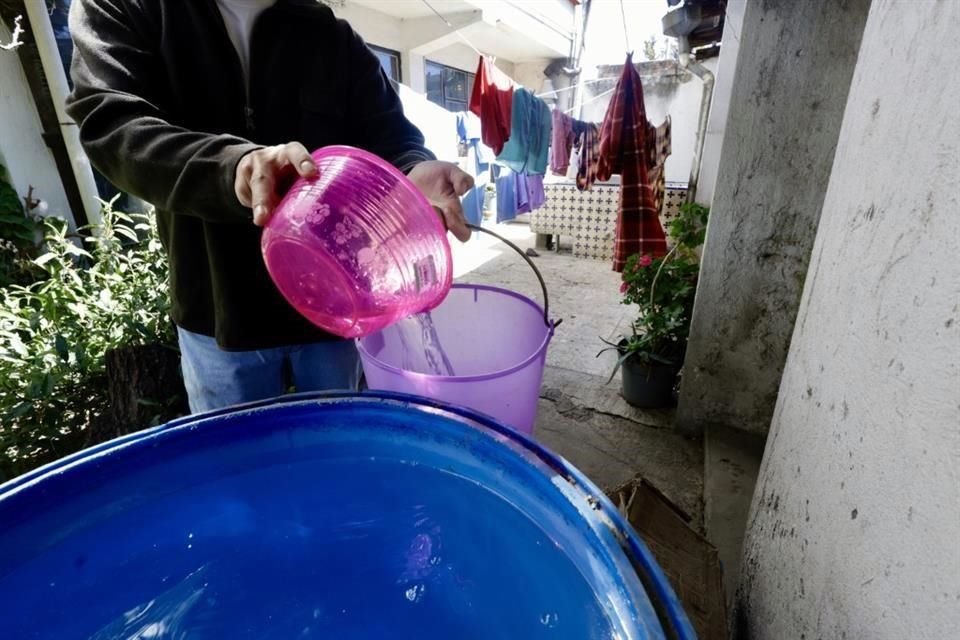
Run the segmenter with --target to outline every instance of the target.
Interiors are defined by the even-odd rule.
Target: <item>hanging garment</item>
[[[497,222],[501,223],[515,219],[518,214],[528,213],[541,207],[545,204],[544,176],[540,174],[529,174],[522,172],[515,172],[506,167],[499,167],[500,173],[496,180],[497,196]]]
[[[485,191],[485,186],[475,186],[468,191],[462,198],[462,204],[464,217],[468,223],[478,226],[482,224],[483,216],[483,210]]]
[[[545,203],[544,176],[540,174],[529,174],[521,173],[517,174],[517,187],[518,213],[528,213],[542,207]]]
[[[600,131],[600,144],[597,178],[605,181],[616,172],[622,176],[619,213],[616,230],[613,269],[620,272],[630,255],[640,253],[660,257],[667,252],[666,237],[655,206],[654,193],[648,180],[647,151],[647,125],[640,77],[632,61],[632,54],[628,54],[621,76],[616,86]]]
[[[497,161],[517,172],[525,172],[535,174],[544,174],[546,170],[551,127],[550,112],[545,102],[523,88],[519,88],[514,91],[512,106],[512,120],[510,137],[497,157]]]
[[[569,167],[571,147],[574,139],[574,134],[573,130],[574,122],[570,116],[559,110],[552,110],[552,125],[550,169],[554,175],[565,176]]]
[[[485,57],[481,57],[478,67],[468,110],[480,117],[483,143],[490,147],[496,154],[500,153],[510,136],[512,114],[513,84],[509,77],[493,65],[491,61]]]
[[[478,225],[482,223],[486,189],[486,185],[489,181],[491,151],[481,141],[481,126],[480,119],[474,114],[470,112],[459,112],[456,118],[456,130],[458,141],[465,153],[465,157],[461,161],[462,168],[474,177],[474,186],[461,199],[465,217],[468,223]]]
[[[658,215],[662,213],[666,190],[665,185],[665,163],[668,156],[672,153],[671,134],[671,119],[669,115],[660,126],[655,127],[648,122],[647,127],[647,139],[648,165],[650,169],[648,173],[648,180],[654,193],[654,205]]]
[[[590,190],[597,177],[600,148],[600,132],[596,125],[588,123],[580,138],[580,145],[576,183],[579,191]]]
[[[517,191],[516,187],[517,183],[516,173],[506,167],[497,167],[499,173],[495,179],[497,208],[497,223],[508,221],[514,219],[518,215],[517,195]]]

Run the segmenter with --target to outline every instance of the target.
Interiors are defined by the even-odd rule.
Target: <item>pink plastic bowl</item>
[[[452,285],[452,258],[445,228],[429,202],[401,172],[377,156],[353,147],[331,146],[313,152],[320,176],[309,180],[299,179],[285,196],[262,233],[262,251],[269,274],[287,302],[318,327],[345,338],[360,337],[379,330],[409,315],[431,310],[443,301]]]

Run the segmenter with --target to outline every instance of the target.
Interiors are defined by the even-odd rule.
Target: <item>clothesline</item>
[[[457,28],[451,23],[428,2],[428,0],[421,0],[433,13],[445,23],[447,27],[451,29],[459,38],[479,55],[483,57],[483,53],[467,38],[461,33],[460,29]]]
[[[536,94],[536,97],[542,97],[562,93],[571,90],[576,89],[578,85],[574,83],[573,85],[556,90],[544,92]],[[597,78],[595,79],[587,80],[579,84],[590,84],[607,81],[611,81],[611,78]]]
[[[588,100],[563,112],[566,114],[570,114],[575,110],[598,99],[614,92],[616,87],[611,89],[603,92],[594,96]]]

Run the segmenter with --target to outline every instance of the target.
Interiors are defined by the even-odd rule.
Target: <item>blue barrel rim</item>
[[[375,356],[363,345],[363,341],[370,336],[364,336],[356,339],[356,344],[364,361],[368,360],[377,367],[392,374],[422,380],[441,380],[445,383],[452,383],[456,384],[482,382],[507,376],[524,369],[537,360],[543,357],[555,333],[556,323],[549,326],[544,326],[544,338],[538,347],[533,353],[518,364],[500,370],[482,374],[476,374],[465,376],[445,376],[409,371],[388,363]],[[459,283],[452,285],[451,289],[474,290],[482,290],[502,294],[516,299],[534,308],[542,316],[544,311],[535,301],[521,294],[504,288],[488,285]]]
[[[663,571],[647,546],[601,489],[565,459],[542,446],[532,438],[481,413],[471,409],[418,396],[392,392],[366,391],[361,393],[341,392],[312,392],[292,394],[178,418],[167,423],[122,436],[80,451],[37,468],[0,485],[0,501],[41,482],[47,477],[68,473],[71,467],[91,462],[114,451],[169,431],[229,416],[283,405],[308,403],[328,405],[360,400],[403,406],[412,405],[429,409],[435,413],[465,419],[482,428],[488,429],[520,445],[557,474],[566,484],[568,489],[594,507],[590,512],[596,523],[608,529],[635,571],[657,616],[666,637],[679,640],[696,640],[697,636],[689,619]]]

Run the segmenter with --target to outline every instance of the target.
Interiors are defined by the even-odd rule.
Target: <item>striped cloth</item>
[[[598,127],[592,123],[586,125],[580,141],[579,162],[576,180],[576,184],[579,191],[590,190],[597,177],[597,173],[600,147],[600,133]]]
[[[647,132],[648,123],[646,117],[640,76],[632,62],[632,55],[628,55],[600,130],[599,162],[597,168],[597,180],[608,180],[612,174],[618,173],[622,176],[619,213],[616,229],[613,269],[620,272],[629,256],[639,253],[660,257],[667,253],[666,237],[655,204],[655,192],[648,179]]]
[[[662,214],[666,191],[665,182],[665,163],[668,156],[672,154],[671,131],[671,119],[669,115],[660,126],[655,127],[648,122],[647,128],[648,170],[648,181],[654,192],[654,205],[658,213]]]

